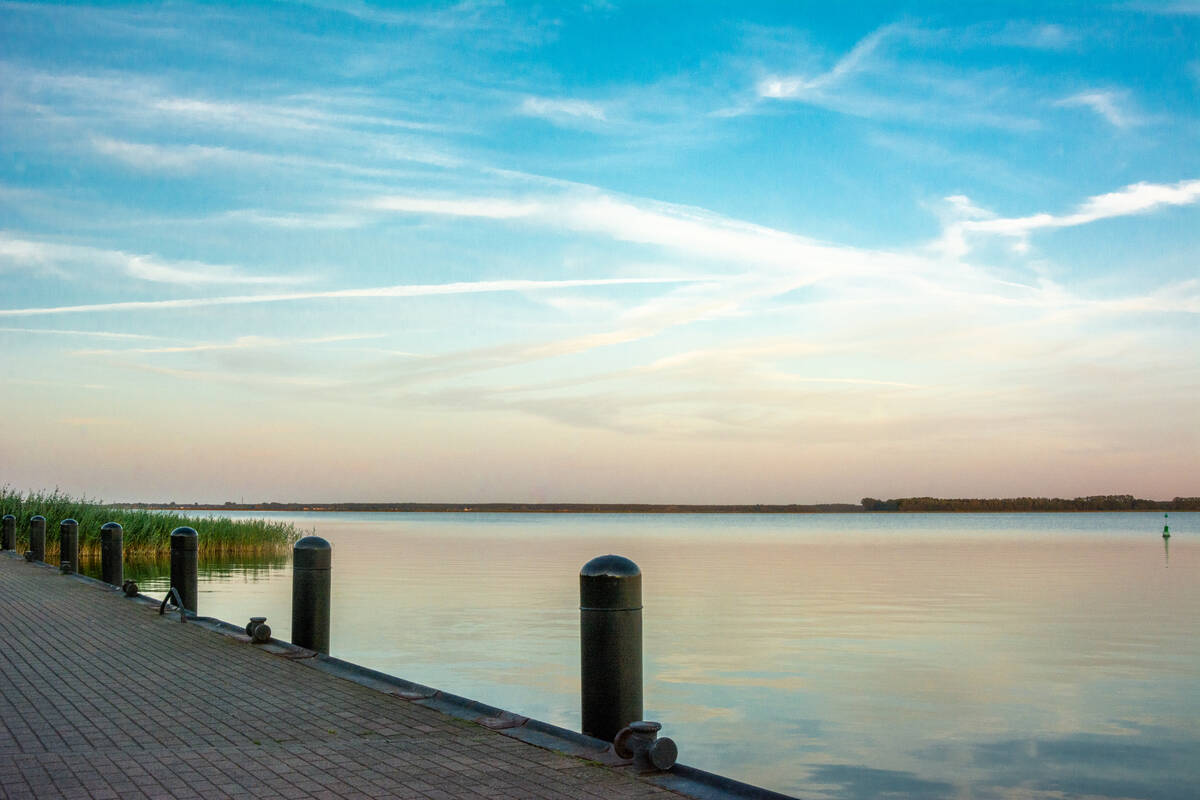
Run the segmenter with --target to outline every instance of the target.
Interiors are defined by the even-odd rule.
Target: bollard
[[[325,539],[314,536],[301,538],[293,547],[292,637],[293,644],[325,654],[329,654],[331,586],[331,546]]]
[[[655,721],[635,721],[617,733],[613,743],[613,750],[620,758],[632,760],[635,771],[641,773],[668,770],[675,764],[678,756],[677,744],[670,738],[658,738],[658,733],[661,729],[661,724]]]
[[[117,587],[123,585],[123,529],[121,525],[115,522],[110,522],[103,525],[100,530],[101,562],[101,581]]]
[[[78,522],[73,519],[65,519],[60,522],[59,540],[60,546],[60,554],[59,563],[69,565],[69,573],[78,572]],[[68,569],[63,571],[68,574]]]
[[[36,562],[44,562],[45,558],[45,539],[46,521],[44,517],[40,515],[35,515],[30,519],[29,526],[30,551],[31,555],[30,560]]]
[[[198,550],[198,533],[190,527],[180,527],[173,530],[170,535],[170,586],[176,589],[184,608],[193,613],[197,613],[197,594],[198,572],[197,556]]]
[[[593,558],[580,571],[582,732],[609,742],[622,729],[633,722],[643,720],[642,669],[642,625],[641,572],[635,563],[621,556],[608,555]]]
[[[254,644],[265,644],[271,640],[271,630],[270,626],[266,624],[266,617],[251,617],[245,629],[247,635]]]
[[[5,514],[0,522],[0,550],[16,550],[16,534],[16,519],[14,515],[10,514]]]

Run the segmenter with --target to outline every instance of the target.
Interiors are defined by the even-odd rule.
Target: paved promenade
[[[230,797],[295,798],[605,798],[677,798],[681,796],[616,769],[542,749],[473,723],[325,673],[169,615],[119,594],[4,555],[0,564],[0,798],[207,798]]]

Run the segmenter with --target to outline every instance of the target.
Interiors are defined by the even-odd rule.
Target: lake
[[[678,743],[681,762],[804,798],[1196,798],[1200,775],[1200,513],[1171,513],[1169,550],[1161,537],[1162,513],[1011,514],[734,515],[270,513],[238,512],[238,516],[283,517],[333,543],[332,655],[576,730],[580,729],[578,570],[589,558],[611,552],[632,558],[643,570],[646,715]],[[286,557],[255,562],[207,562],[202,569],[198,611],[239,624],[263,614],[278,638],[290,639],[290,567]],[[126,566],[145,592],[162,596],[169,567],[163,563]]]

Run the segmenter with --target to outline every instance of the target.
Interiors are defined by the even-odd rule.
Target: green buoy
[[[1164,523],[1164,527],[1162,535],[1164,539],[1170,538],[1169,525]],[[1170,514],[1164,513],[1164,519],[1168,518]]]

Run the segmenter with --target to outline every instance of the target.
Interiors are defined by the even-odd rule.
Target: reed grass
[[[94,501],[73,498],[59,491],[21,493],[4,486],[0,490],[0,516],[11,513],[16,519],[18,552],[28,547],[29,520],[36,515],[45,516],[47,557],[58,551],[59,523],[67,518],[78,521],[80,554],[98,553],[100,527],[109,521],[122,525],[123,549],[126,555],[169,554],[171,530],[183,526],[192,527],[198,532],[199,555],[238,554],[265,554],[285,552],[301,534],[291,523],[266,520],[236,520],[226,517],[190,517],[179,513],[116,508]]]

